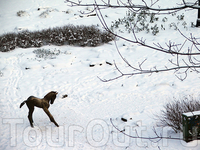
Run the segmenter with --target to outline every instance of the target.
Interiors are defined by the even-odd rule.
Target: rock
[[[68,97],[68,95],[66,94],[61,97],[64,98]]]

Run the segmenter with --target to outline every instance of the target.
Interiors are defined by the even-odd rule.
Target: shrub
[[[159,29],[157,25],[158,24],[154,25],[152,28],[151,26],[152,34],[155,35],[158,33],[159,33]]]
[[[51,44],[60,46],[66,44],[78,46],[97,46],[104,43],[108,43],[108,42],[113,40],[114,36],[110,33],[104,31],[104,32],[100,30],[95,26],[80,26],[66,25],[68,26],[51,28],[40,31],[31,32],[27,30],[19,33],[11,33],[0,36],[0,51],[5,52],[15,49],[17,47],[27,48],[32,47],[42,47],[40,46]]]
[[[19,17],[28,16],[30,15],[25,11],[20,10],[20,11],[17,12],[17,16]]]
[[[56,50],[56,49],[52,51],[49,49],[37,49],[32,52],[36,54],[36,57],[46,59],[55,59],[57,55],[59,55],[60,54],[60,50]]]
[[[184,14],[180,15],[178,15],[177,18],[179,20],[184,20]]]
[[[178,100],[175,99],[171,102],[169,102],[164,105],[164,109],[161,112],[160,116],[158,115],[156,115],[156,117],[159,121],[159,125],[164,127],[167,126],[171,127],[175,132],[182,131],[182,113],[190,112],[195,111],[196,111],[200,110],[200,101],[195,99],[191,96],[187,96],[183,97]]]
[[[4,34],[1,38],[0,36],[0,51],[7,52],[5,51],[9,51],[15,49],[15,48],[17,45],[17,35],[14,33],[9,33],[5,35]]]
[[[147,34],[148,32],[149,34],[150,30],[153,35],[157,35],[158,34],[160,29],[163,30],[165,30],[165,24],[168,20],[168,18],[167,17],[163,17],[158,23],[159,19],[158,15],[147,10],[142,10],[138,13],[137,13],[133,11],[129,11],[127,12],[125,17],[123,18],[119,18],[119,19],[112,22],[111,29],[112,30],[116,29],[120,27],[120,25],[124,26],[125,28],[129,33],[133,31],[132,30],[134,27],[134,31],[137,32],[146,31]],[[169,24],[169,27],[174,29],[175,30],[179,29],[177,27],[180,22],[183,22],[182,25],[186,30],[187,28],[187,24],[184,20],[184,14],[178,15],[177,18],[176,15],[176,13],[173,13],[172,16],[175,16],[178,22]]]
[[[155,23],[155,22],[159,20],[155,13],[150,13],[150,12],[146,10],[142,10],[141,12],[137,14],[137,13],[130,11],[127,12],[125,17],[123,19],[119,19],[112,23],[111,28],[111,30],[114,30],[114,28],[119,28],[120,25],[124,25],[126,29],[129,33],[132,31],[132,27],[133,25],[136,32],[147,31],[145,32],[149,33],[151,29],[153,35],[156,35],[159,31],[159,29]]]

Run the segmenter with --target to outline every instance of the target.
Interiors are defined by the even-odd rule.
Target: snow
[[[195,111],[191,112],[184,113],[182,114],[188,117],[196,115],[199,115],[200,113],[200,111]]]
[[[146,74],[129,77],[123,77],[117,80],[109,82],[103,82],[98,78],[105,79],[109,79],[115,77],[119,74],[113,65],[109,65],[107,62],[114,64],[114,60],[119,68],[127,73],[131,71],[119,56],[116,49],[115,41],[96,47],[92,47],[58,46],[50,45],[39,48],[32,48],[26,49],[18,48],[12,51],[4,53],[0,51],[0,99],[0,149],[69,149],[80,150],[97,149],[101,150],[120,149],[174,149],[178,150],[189,149],[200,149],[199,141],[194,141],[187,143],[181,140],[164,140],[154,143],[150,140],[132,139],[118,132],[111,124],[110,117],[115,125],[126,133],[135,136],[154,137],[156,136],[152,129],[155,128],[159,135],[183,138],[181,133],[174,133],[172,129],[167,127],[163,128],[157,126],[157,120],[154,119],[154,114],[158,114],[166,102],[172,101],[174,97],[185,95],[199,96],[199,75],[193,72],[190,73],[184,81],[177,80],[173,72],[156,73],[151,75]],[[0,34],[12,32],[17,32],[27,29],[31,31],[45,29],[50,27],[63,26],[67,24],[82,25],[101,25],[96,16],[85,17],[80,17],[80,10],[88,11],[93,7],[70,7],[62,0],[53,1],[49,0],[35,0],[27,1],[23,0],[3,1],[0,2]],[[117,39],[116,43],[122,55],[132,64],[137,64],[147,58],[149,59],[143,66],[149,68],[156,66],[160,68],[166,65],[171,65],[168,60],[170,56],[159,52],[150,50],[140,46]],[[19,105],[31,95],[36,96],[41,98],[50,91],[56,91],[59,93],[54,103],[49,109],[60,127],[58,128],[50,121],[42,109],[36,108],[33,115],[35,127],[31,128],[27,119],[28,109],[25,105],[20,110]],[[182,38],[176,30],[169,29],[166,31],[161,31],[155,36],[142,32],[137,35],[143,37],[150,43],[157,41],[162,44],[170,40],[184,43]],[[199,29],[190,27],[190,22],[196,22],[197,10],[179,12],[180,14],[185,13],[185,18],[188,22],[188,29],[183,30],[183,26],[179,26],[185,34],[192,33],[198,37]],[[106,9],[102,13],[107,15],[106,20],[110,26],[111,22],[125,15],[126,9],[119,10],[111,9]],[[39,58],[33,51],[38,49],[44,49],[54,51],[60,51],[60,54],[50,58]],[[159,6],[175,6],[177,2],[182,2],[177,0],[172,3],[167,0],[163,0],[159,2]],[[127,34],[124,29],[124,33],[118,32],[128,38],[132,38],[132,34]],[[21,10],[27,13],[20,17],[15,14]],[[173,21],[175,17],[169,16],[169,20]],[[82,1],[89,4],[92,0]],[[122,121],[121,118],[126,118],[126,122]],[[62,98],[66,93],[68,97]],[[44,12],[45,15],[40,16]]]

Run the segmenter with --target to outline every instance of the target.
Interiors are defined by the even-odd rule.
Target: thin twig
[[[110,118],[110,121],[113,127],[118,131],[126,136],[131,137],[129,138],[134,138],[138,139],[136,138],[142,139],[153,140],[158,139],[158,143],[161,139],[165,139],[178,140],[184,140],[181,138],[175,138],[169,137],[159,136],[156,132],[156,136],[154,137],[145,137],[139,136],[137,133],[137,129],[136,132],[136,136],[129,135],[122,131],[117,128],[114,124],[112,120],[112,118]]]

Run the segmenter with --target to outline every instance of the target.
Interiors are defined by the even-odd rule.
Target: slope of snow
[[[173,72],[167,72],[150,75],[146,74],[129,77],[123,77],[117,80],[109,82],[101,82],[98,77],[102,79],[108,79],[119,75],[114,65],[109,65],[107,62],[114,64],[113,59],[119,67],[126,72],[131,71],[120,57],[116,50],[115,41],[96,47],[55,46],[51,45],[42,47],[40,49],[60,51],[60,54],[50,59],[38,58],[33,51],[39,48],[32,48],[26,49],[18,48],[12,51],[5,53],[0,52],[0,72],[1,70],[0,85],[0,149],[74,149],[78,150],[99,149],[104,149],[108,150],[113,149],[176,149],[200,149],[199,141],[195,141],[188,143],[177,140],[162,140],[155,143],[149,140],[133,139],[125,136],[114,129],[109,119],[112,118],[113,122],[120,130],[124,130],[127,134],[135,136],[154,137],[156,136],[153,130],[154,126],[159,135],[183,138],[181,133],[174,133],[172,129],[167,127],[163,128],[157,126],[154,118],[154,114],[158,114],[166,102],[173,100],[173,97],[177,97],[185,95],[199,96],[199,75],[193,72],[189,73],[186,80],[180,81],[175,77]],[[54,1],[46,0],[32,0],[28,2],[24,0],[17,0],[13,1],[0,1],[0,34],[12,32],[17,32],[26,29],[33,31],[51,27],[62,26],[68,24],[101,25],[97,17],[93,16],[89,17],[81,17],[79,10],[87,10],[92,8],[69,7],[63,0]],[[154,51],[117,39],[116,43],[120,51],[127,60],[132,64],[137,64],[147,58],[148,59],[144,66],[150,68],[155,66],[162,67],[166,65],[171,65],[168,60],[171,56]],[[43,110],[36,108],[33,115],[35,127],[31,128],[28,121],[28,108],[24,105],[20,110],[19,105],[30,96],[33,95],[41,98],[50,91],[56,91],[59,93],[55,102],[49,109],[53,116],[60,126],[59,128],[50,122]],[[166,31],[162,31],[156,36],[142,32],[137,35],[146,38],[149,43],[156,42],[163,44],[169,40],[183,41],[182,37],[174,30],[170,29]],[[112,21],[124,16],[126,12],[125,8],[120,11],[113,9],[109,9],[102,12],[107,15],[106,19],[109,26]],[[196,11],[184,11],[187,22],[196,22]],[[188,24],[188,29],[182,31],[186,34],[193,33],[199,35],[199,29],[190,28]],[[164,0],[159,2],[159,5],[172,6],[176,4]],[[24,16],[20,17],[16,15],[19,10],[28,12]],[[124,34],[128,38],[132,38],[132,34],[125,32],[119,34]],[[122,117],[127,119],[127,123],[121,120]],[[83,1],[87,4],[93,0]],[[175,18],[168,16],[172,21]],[[63,98],[67,93],[68,97]]]

